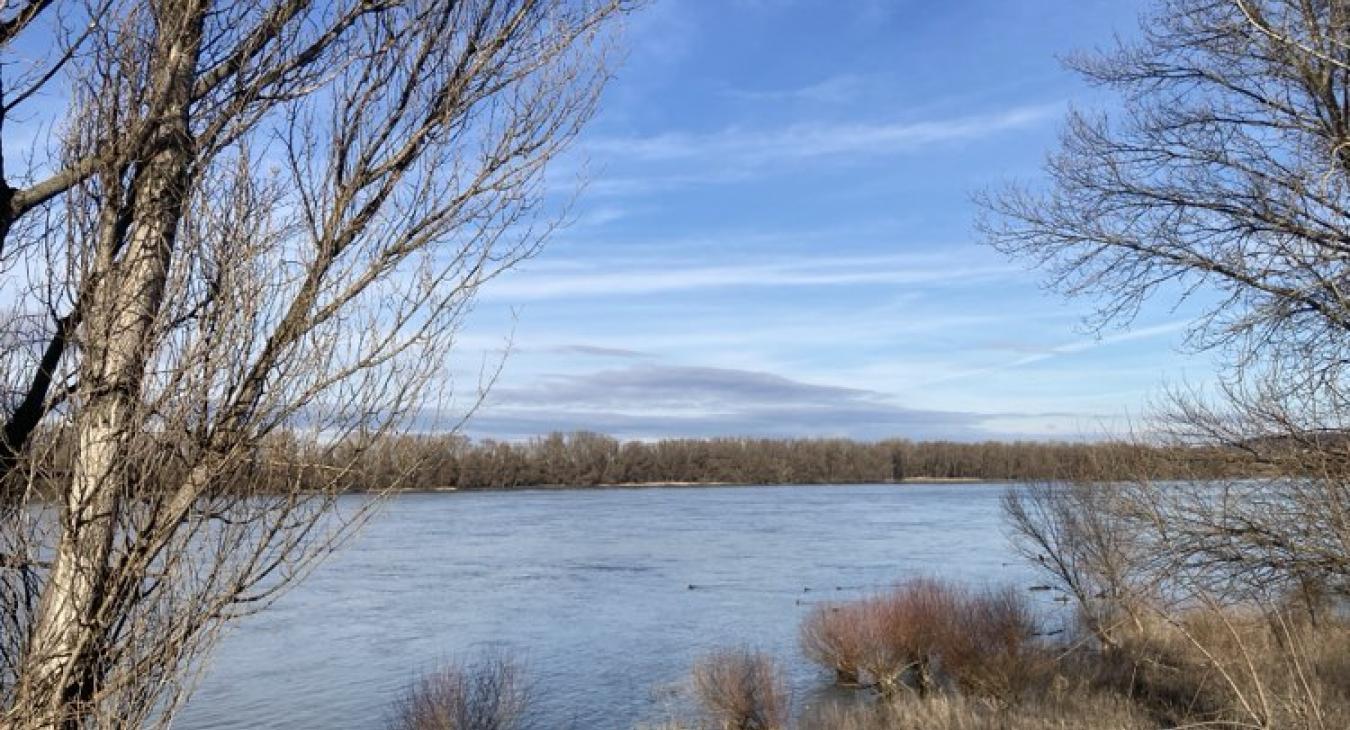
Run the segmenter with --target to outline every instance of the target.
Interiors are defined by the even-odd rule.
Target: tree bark
[[[62,515],[64,529],[34,626],[19,706],[35,710],[29,719],[16,718],[12,728],[75,728],[81,724],[81,708],[97,685],[111,623],[105,608],[118,507],[131,486],[121,468],[132,430],[154,322],[161,306],[193,159],[188,115],[205,10],[198,0],[157,5],[156,20],[162,29],[153,67],[157,72],[151,106],[166,110],[148,155],[133,179],[139,208],[125,242],[101,239],[91,307],[80,329],[87,355],[81,369],[79,394],[83,407],[75,425],[76,454]]]

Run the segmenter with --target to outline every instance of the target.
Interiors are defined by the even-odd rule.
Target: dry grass
[[[777,666],[770,656],[743,648],[716,652],[697,662],[692,674],[694,693],[711,726],[721,730],[782,730],[788,726],[789,714],[788,693]]]
[[[387,726],[389,730],[526,730],[532,726],[529,689],[519,664],[506,655],[490,651],[471,664],[451,663],[417,680],[396,703]]]
[[[1222,610],[1204,607],[1165,617],[1123,637],[1121,652],[1113,661],[1129,660],[1130,677],[1124,682],[1119,669],[1114,672],[1114,689],[1149,708],[1163,725],[1207,723],[1230,727],[1283,728],[1326,730],[1350,728],[1350,626],[1342,619],[1325,619],[1315,624],[1302,616],[1281,611]],[[1099,670],[1112,659],[1098,660]]]
[[[891,702],[862,705],[837,705],[821,708],[812,716],[803,718],[799,725],[802,730],[1142,730],[1158,727],[1150,723],[1146,715],[1128,701],[1105,694],[1066,695],[1048,698],[1014,708],[1000,708],[979,700],[945,693],[920,699],[904,698]]]

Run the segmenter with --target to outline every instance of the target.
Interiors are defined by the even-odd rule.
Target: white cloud
[[[881,123],[816,123],[795,125],[775,130],[732,128],[709,134],[675,132],[646,137],[592,138],[583,145],[588,151],[623,160],[651,162],[714,158],[725,164],[731,161],[759,164],[775,161],[804,160],[825,157],[891,154],[910,151],[932,144],[978,139],[1006,131],[1034,126],[1058,116],[1064,107],[1061,103],[1017,107],[990,114],[930,120]]]
[[[608,263],[602,268],[558,267],[545,271],[521,271],[493,282],[481,292],[484,298],[521,301],[575,297],[625,296],[715,288],[840,286],[845,285],[931,285],[951,282],[970,283],[1011,274],[1018,270],[1006,263],[967,263],[945,256],[920,256],[805,258],[750,264],[690,266],[674,262],[625,267]]]

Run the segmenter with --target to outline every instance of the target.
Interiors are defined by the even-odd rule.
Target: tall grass
[[[829,704],[808,713],[797,725],[803,730],[1146,730],[1159,727],[1151,722],[1146,714],[1127,700],[1101,693],[1082,693],[1048,697],[1013,708],[1000,708],[977,699],[951,694],[932,695],[922,699],[905,698],[861,704]]]
[[[1350,729],[1350,627],[1341,616],[1313,622],[1297,612],[1251,607],[1224,608],[1211,605],[1162,614],[1142,629],[1125,633],[1115,660],[1128,659],[1129,678],[1118,667],[1114,674],[1103,673],[1104,685],[1148,707],[1162,724],[1209,724],[1226,727],[1314,730]],[[1099,660],[1098,669],[1107,663]]]

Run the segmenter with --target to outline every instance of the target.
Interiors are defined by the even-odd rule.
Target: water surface
[[[180,728],[296,728],[364,730],[381,727],[392,697],[416,675],[448,657],[470,656],[487,645],[503,646],[524,659],[550,726],[618,730],[661,718],[674,702],[671,691],[698,656],[716,647],[744,644],[775,652],[788,667],[795,697],[807,697],[825,681],[799,658],[796,624],[815,601],[853,597],[915,575],[933,575],[978,583],[1032,583],[1031,569],[1013,558],[1000,519],[1001,484],[946,484],[557,490],[403,495],[395,498],[357,538],[271,609],[244,622],[222,644],[202,685],[175,725]]]

